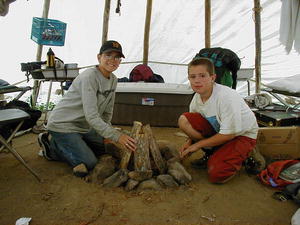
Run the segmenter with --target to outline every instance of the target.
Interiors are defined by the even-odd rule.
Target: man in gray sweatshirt
[[[103,138],[110,139],[122,145],[130,151],[134,151],[136,147],[134,139],[127,135],[121,133],[111,126],[117,79],[113,73],[119,66],[123,55],[121,45],[115,41],[106,41],[102,46],[97,56],[99,63],[96,67],[88,69],[83,72],[75,78],[68,91],[50,114],[47,125],[48,133],[44,133],[40,134],[38,140],[43,152],[44,157],[50,160],[57,160],[64,161],[72,166],[74,175],[79,176],[83,176],[87,175],[88,171],[94,168],[97,162],[97,156],[104,152]]]

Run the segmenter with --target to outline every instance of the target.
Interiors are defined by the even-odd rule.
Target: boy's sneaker
[[[73,168],[73,174],[78,177],[85,177],[88,173],[88,171],[85,165],[85,164],[82,163],[78,165]]]
[[[204,152],[205,153],[203,157],[199,159],[197,159],[191,162],[191,167],[198,169],[205,169],[207,168],[207,164],[209,157],[220,147],[218,146],[214,146],[216,147],[202,148],[203,153]]]
[[[245,169],[248,174],[253,174],[255,175],[261,172],[266,167],[266,163],[265,159],[261,154],[257,148],[257,147],[250,152],[249,156],[244,162]]]
[[[41,153],[42,151],[42,156],[46,158],[47,160],[51,161],[52,159],[50,155],[50,144],[48,138],[49,134],[47,133],[40,133],[38,136],[38,142],[41,148],[42,148]]]
[[[205,169],[207,168],[207,164],[209,157],[209,156],[205,154],[202,158],[191,161],[191,167],[192,167],[196,169]]]

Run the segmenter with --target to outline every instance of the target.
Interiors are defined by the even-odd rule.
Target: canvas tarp
[[[192,0],[153,0],[149,53],[149,60],[154,61],[187,64],[200,49],[204,47],[204,1]],[[60,20],[67,23],[67,32],[65,46],[52,48],[58,57],[69,63],[77,62],[81,66],[97,64],[96,55],[101,45],[104,1],[90,0],[51,0],[49,18]],[[19,0],[10,5],[10,12],[4,17],[0,18],[1,26],[0,58],[1,62],[0,77],[11,82],[21,80],[25,78],[24,74],[20,71],[20,62],[26,62],[35,61],[37,46],[30,38],[32,16],[42,16],[43,1],[31,1]],[[241,59],[243,67],[255,67],[255,35],[253,10],[253,1],[227,0],[211,0],[212,10],[211,46],[228,48],[236,52]],[[273,0],[262,0],[261,5],[263,9],[261,13],[262,41],[262,82],[267,83],[276,79],[294,75],[300,73],[299,55],[292,50],[288,56],[279,41],[279,36],[281,1]],[[122,0],[121,14],[116,14],[115,9],[117,5],[117,0],[112,0],[109,26],[108,39],[118,40],[123,46],[126,62],[141,61],[143,54],[143,40],[146,6],[146,0],[140,1],[134,1]],[[155,73],[161,74],[167,83],[187,83],[186,66],[155,64],[149,64]],[[116,73],[118,77],[128,77],[130,70],[137,64],[123,64]],[[45,61],[48,46],[45,46],[42,57]]]

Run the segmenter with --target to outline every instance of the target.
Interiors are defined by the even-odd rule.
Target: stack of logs
[[[106,150],[108,154],[100,157],[99,162],[91,173],[86,177],[86,181],[90,182],[99,183],[106,187],[117,187],[125,185],[125,190],[130,191],[134,189],[143,190],[147,189],[158,190],[164,187],[176,187],[180,185],[185,185],[191,181],[191,176],[180,163],[178,152],[174,146],[165,142],[157,142],[152,132],[150,125],[143,126],[143,124],[135,120],[130,134],[137,142],[137,148],[135,152],[129,151],[113,143],[106,145]]]

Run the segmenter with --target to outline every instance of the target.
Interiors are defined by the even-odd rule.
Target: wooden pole
[[[103,16],[103,20],[102,37],[102,44],[107,40],[108,32],[109,22],[109,18],[110,10],[111,0],[105,0],[105,4]]]
[[[48,18],[49,11],[50,5],[50,0],[44,0],[43,11],[42,18]],[[41,57],[43,48],[43,45],[38,45],[38,48],[36,58],[37,61],[41,61]]]
[[[255,69],[256,87],[255,92],[258,93],[260,93],[261,85],[261,15],[261,11],[262,9],[260,5],[260,0],[254,0],[254,4],[255,24],[255,40],[256,46],[255,65]]]
[[[37,100],[38,95],[40,87],[41,81],[37,80],[34,80],[33,91],[32,90],[31,103],[32,107],[35,107]],[[42,18],[48,18],[49,11],[50,5],[50,0],[44,0],[43,11]],[[38,45],[36,56],[36,61],[41,61],[42,52],[43,48],[43,45]]]
[[[210,48],[211,46],[211,0],[205,0],[205,48]]]
[[[149,45],[150,27],[151,22],[152,4],[152,0],[147,0],[146,18],[145,21],[144,38],[144,45],[143,60],[143,64],[146,65],[148,64],[149,49]]]

